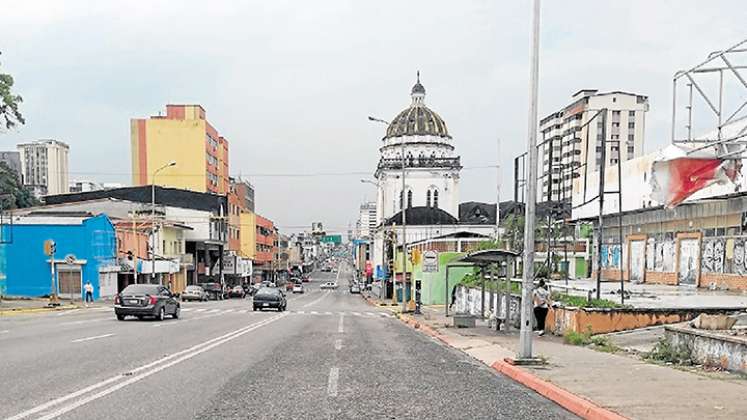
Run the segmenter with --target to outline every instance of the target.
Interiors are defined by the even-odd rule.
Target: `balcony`
[[[451,158],[434,158],[428,157],[418,158],[412,157],[407,159],[406,166],[408,168],[442,168],[461,169],[460,159],[459,157]],[[398,158],[381,158],[377,167],[377,170],[402,170],[402,160]]]

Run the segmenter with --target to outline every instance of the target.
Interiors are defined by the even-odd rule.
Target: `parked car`
[[[359,285],[356,283],[350,286],[350,293],[353,294],[359,294],[361,293],[361,289]]]
[[[250,294],[253,295],[263,286],[259,283],[254,283],[253,285],[252,283],[250,290],[251,290]]]
[[[186,287],[184,291],[181,295],[181,301],[207,301],[209,298],[207,293],[202,287],[195,285],[191,285]]]
[[[285,310],[287,306],[286,298],[283,292],[279,288],[263,287],[256,292],[253,298],[253,311],[274,308],[281,312]]]
[[[127,316],[135,316],[139,319],[146,317],[153,317],[162,321],[166,315],[171,315],[174,319],[178,319],[180,315],[180,303],[172,293],[164,286],[152,284],[133,284],[126,287],[122,292],[115,296],[114,303],[115,314],[118,320],[122,321]]]
[[[292,291],[292,293],[299,293],[303,294],[304,292],[304,288],[302,283],[297,283],[293,286]]]
[[[285,284],[285,290],[288,291],[292,291],[294,287],[295,283],[290,281]]]
[[[302,280],[302,282],[310,282],[310,276],[307,274],[303,274],[301,278]]]
[[[246,295],[246,293],[241,285],[237,285],[230,290],[229,295],[231,297],[236,297],[241,298],[243,299]]]
[[[323,283],[320,287],[322,289],[335,289],[338,287],[337,283],[333,281]]]
[[[203,283],[199,285],[207,292],[209,298],[215,300],[220,300],[224,299],[223,290],[223,286],[219,283],[214,282],[210,283]]]

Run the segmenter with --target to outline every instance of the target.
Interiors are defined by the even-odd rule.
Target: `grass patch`
[[[591,329],[587,328],[585,332],[581,333],[570,330],[566,331],[564,335],[564,342],[567,344],[579,346],[590,346],[596,350],[597,350],[609,353],[613,353],[621,350],[605,336],[592,336]]]
[[[670,363],[680,365],[692,365],[692,356],[690,351],[687,347],[681,346],[674,346],[669,341],[662,337],[654,347],[651,352],[647,353],[644,357],[646,360],[663,363]]]
[[[587,308],[606,308],[610,309],[617,308],[624,308],[625,306],[607,299],[595,299],[587,300],[586,297],[564,294],[557,292],[553,292],[550,299],[565,306],[569,306]]]

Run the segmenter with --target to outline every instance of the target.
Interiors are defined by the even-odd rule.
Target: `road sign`
[[[55,253],[56,249],[56,244],[53,239],[49,239],[44,241],[44,251],[45,255],[50,256],[51,256]]]
[[[423,268],[422,272],[438,272],[438,252],[434,251],[426,251],[422,253]]]

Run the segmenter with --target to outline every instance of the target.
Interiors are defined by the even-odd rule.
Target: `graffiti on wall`
[[[646,248],[644,240],[630,241],[630,265],[629,272],[630,280],[634,282],[642,282],[644,278],[644,272],[645,268],[644,265]]]
[[[619,244],[614,244],[610,245],[602,245],[601,257],[602,261],[602,267],[605,268],[619,269],[621,260],[621,248]]]
[[[733,242],[733,262],[731,272],[735,274],[744,275],[747,273],[747,268],[745,265],[745,238],[736,238]]]
[[[680,284],[686,284],[695,285],[698,273],[698,263],[697,265],[700,250],[699,247],[699,239],[681,239],[679,242],[679,261],[678,280]]]
[[[725,248],[725,240],[722,238],[709,238],[703,240],[702,251],[702,270],[705,272],[716,273],[720,273],[724,272]]]
[[[671,239],[665,239],[662,241],[656,243],[655,262],[655,271],[664,272],[674,272],[674,241]]]
[[[655,238],[648,238],[646,244],[646,271],[655,271],[654,259],[655,261]]]

